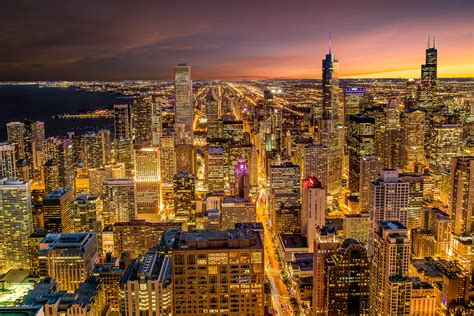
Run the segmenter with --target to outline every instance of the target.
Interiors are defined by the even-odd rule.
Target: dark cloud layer
[[[99,0],[37,1],[16,1],[2,3],[0,13],[0,80],[70,80],[171,79],[172,65],[183,60],[192,64],[195,78],[319,77],[320,60],[327,49],[327,30],[333,30],[334,50],[341,61],[342,74],[348,76],[379,74],[401,71],[413,71],[422,61],[427,33],[436,33],[446,74],[461,75],[472,72],[473,44],[474,6],[471,0],[367,1],[337,1],[244,0],[144,1]]]

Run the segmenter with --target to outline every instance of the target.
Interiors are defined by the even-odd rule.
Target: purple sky
[[[17,0],[2,4],[0,12],[0,80],[73,80],[172,79],[172,66],[179,62],[189,62],[193,67],[193,79],[273,78],[277,77],[320,78],[321,60],[327,51],[327,32],[331,29],[333,36],[333,51],[340,61],[341,77],[417,77],[423,62],[428,33],[436,34],[440,76],[474,77],[474,4],[472,0],[361,1],[295,1],[291,0],[215,1],[202,0],[186,1],[125,1],[115,0],[21,1]]]

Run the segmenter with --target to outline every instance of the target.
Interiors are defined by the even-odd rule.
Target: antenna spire
[[[329,50],[329,54],[332,54],[332,35],[330,30],[328,33],[328,38]]]
[[[435,48],[435,35],[433,35],[433,48]]]
[[[430,48],[430,35],[428,32],[428,41],[427,48]]]

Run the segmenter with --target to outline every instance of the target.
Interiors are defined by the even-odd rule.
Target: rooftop
[[[279,234],[280,239],[284,247],[284,248],[288,249],[295,248],[306,248],[308,247],[307,238],[301,234]]]
[[[229,229],[224,231],[208,230],[204,230],[183,232],[175,244],[174,249],[177,250],[206,249],[227,249],[231,248],[252,249],[263,249],[259,231],[236,229]]]

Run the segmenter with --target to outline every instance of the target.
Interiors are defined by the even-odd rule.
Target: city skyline
[[[428,35],[436,36],[436,45],[443,53],[439,57],[439,77],[473,77],[473,22],[469,21],[472,11],[468,1],[458,1],[449,4],[443,1],[419,1],[415,3],[403,2],[395,4],[366,1],[362,3],[339,1],[334,3],[299,1],[291,4],[283,1],[263,2],[250,6],[248,2],[233,3],[226,1],[216,3],[206,1],[198,5],[191,2],[171,3],[141,1],[135,4],[121,3],[112,5],[106,2],[79,7],[73,3],[50,7],[43,4],[39,8],[31,4],[8,4],[0,23],[1,27],[0,81],[29,80],[81,80],[172,79],[172,70],[169,65],[185,62],[193,65],[193,79],[320,78],[319,56],[328,50],[327,35],[330,30],[333,35],[333,51],[341,62],[340,78],[360,78],[373,77],[398,78],[419,77],[419,67],[424,57],[420,52],[425,48]],[[18,26],[19,15],[28,22]]]

